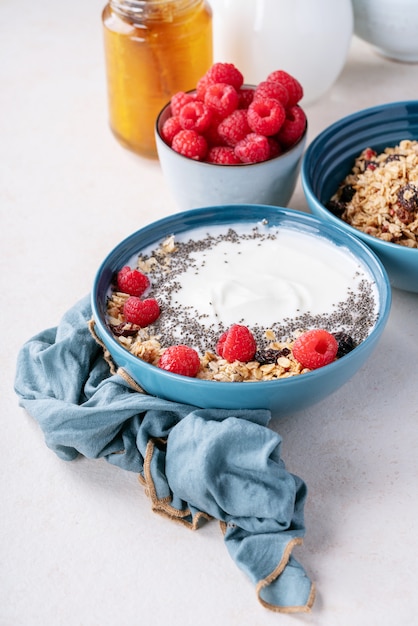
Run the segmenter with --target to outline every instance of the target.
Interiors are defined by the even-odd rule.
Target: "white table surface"
[[[389,323],[371,361],[346,385],[327,400],[300,415],[291,415],[272,425],[283,435],[283,457],[289,470],[305,478],[310,492],[306,506],[306,540],[296,553],[317,586],[317,599],[311,614],[288,616],[269,612],[257,602],[253,586],[228,555],[216,521],[193,533],[153,514],[136,476],[99,461],[80,459],[66,464],[47,448],[37,424],[19,406],[13,389],[16,355],[23,342],[44,328],[56,325],[67,308],[89,292],[98,265],[112,247],[143,224],[178,210],[162,177],[158,161],[137,158],[119,146],[108,129],[99,0],[63,3],[2,0],[0,7],[1,84],[0,114],[1,188],[1,348],[0,565],[0,626],[106,626],[120,624],[260,626],[302,624],[326,626],[411,626],[418,623],[418,531],[418,386],[417,381],[418,295],[395,291]],[[348,61],[335,85],[321,100],[307,107],[311,139],[327,125],[344,115],[374,104],[418,97],[418,65],[399,64],[379,57],[365,44],[354,38]],[[307,210],[299,185],[289,206]]]

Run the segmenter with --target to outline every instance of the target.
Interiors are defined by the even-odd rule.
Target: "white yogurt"
[[[176,295],[177,302],[184,307],[190,306],[206,316],[202,321],[207,326],[220,319],[227,326],[239,321],[248,325],[257,324],[268,327],[277,321],[309,312],[315,316],[331,310],[336,303],[345,299],[349,288],[356,287],[364,271],[357,274],[360,266],[347,250],[338,248],[326,239],[319,240],[288,229],[274,230],[277,235],[275,239],[267,239],[261,242],[257,239],[241,240],[238,245],[224,240],[216,246],[216,251],[193,253],[196,267],[191,265],[181,276],[181,289]]]

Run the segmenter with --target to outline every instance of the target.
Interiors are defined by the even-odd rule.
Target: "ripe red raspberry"
[[[218,130],[219,125],[223,118],[213,112],[212,120],[208,128],[203,134],[207,142],[209,148],[216,146],[221,146],[225,145],[225,141],[220,137]]]
[[[278,100],[285,108],[288,104],[289,98],[288,92],[285,86],[280,83],[273,81],[263,81],[258,84],[254,92],[254,99],[260,99],[264,100],[267,98],[272,98]]]
[[[222,117],[225,117],[231,114],[238,106],[238,94],[234,87],[225,83],[215,83],[209,85],[206,90],[204,98],[204,102],[209,108]]]
[[[295,358],[303,367],[311,369],[316,369],[326,365],[332,362],[336,359],[338,348],[338,343],[334,336],[326,330],[320,329],[314,329],[306,332],[298,337],[295,341],[293,347],[293,354]]]
[[[223,358],[223,350],[224,346],[228,333],[228,331],[224,331],[226,332],[222,333],[217,342],[215,350],[218,355],[222,358]]]
[[[234,165],[241,164],[240,160],[235,154],[233,147],[227,146],[214,146],[210,148],[206,159],[206,162],[221,165]]]
[[[242,109],[237,109],[221,121],[218,127],[218,134],[228,146],[234,146],[252,131],[248,123],[247,116],[247,111]]]
[[[163,353],[158,363],[158,367],[167,371],[189,377],[195,377],[199,371],[200,365],[200,361],[198,353],[193,348],[182,344],[168,347]]]
[[[143,294],[150,284],[149,278],[144,274],[138,270],[132,269],[128,266],[124,266],[117,274],[117,287],[119,291],[134,296],[139,296]]]
[[[302,99],[303,95],[303,88],[301,84],[297,80],[297,79],[288,73],[282,70],[276,70],[269,74],[266,81],[271,81],[280,83],[287,89],[289,98],[288,101],[287,106],[292,106],[298,103]]]
[[[283,152],[283,150],[280,144],[276,139],[272,137],[268,137],[268,141],[270,149],[269,159],[271,159],[281,155]]]
[[[238,108],[241,109],[247,109],[253,100],[255,91],[254,88],[250,88],[242,87],[238,90],[238,98],[239,96],[238,104]]]
[[[186,157],[197,160],[204,160],[208,150],[207,142],[205,138],[194,130],[183,129],[175,135],[171,144],[172,149]]]
[[[182,128],[185,129],[195,130],[196,132],[201,133],[208,129],[213,115],[211,110],[202,102],[196,100],[196,101],[186,103],[181,109],[179,115],[179,120]]]
[[[286,118],[286,111],[283,105],[278,101],[272,98],[268,98],[264,100],[254,99],[248,109],[247,115],[248,123],[253,132],[268,136],[275,135],[279,130],[283,124]]]
[[[161,135],[163,139],[167,144],[171,146],[172,141],[174,137],[182,128],[180,121],[178,116],[170,116],[164,123],[161,129]]]
[[[217,352],[222,358],[231,363],[236,360],[243,362],[248,362],[253,359],[257,348],[255,339],[250,330],[245,326],[237,324],[233,324],[229,330],[222,334],[217,344],[216,349]]]
[[[243,163],[253,163],[262,162],[270,158],[270,145],[266,136],[255,133],[250,133],[234,147],[235,153]]]
[[[160,309],[157,301],[152,298],[142,300],[138,297],[134,296],[130,296],[125,302],[123,308],[123,314],[127,322],[135,324],[141,327],[145,327],[154,322],[160,316]]]
[[[196,98],[197,100],[204,101],[206,90],[210,83],[206,75],[204,75],[197,81],[196,88]]]
[[[223,63],[219,62],[213,64],[206,73],[206,78],[209,83],[223,83],[231,85],[237,90],[243,85],[244,78],[241,72],[231,63]]]
[[[287,149],[296,143],[302,136],[305,130],[307,121],[306,116],[302,108],[298,104],[286,109],[286,118],[277,135],[277,139],[282,146]]]
[[[171,114],[174,116],[179,115],[181,109],[186,103],[193,102],[196,98],[196,94],[182,91],[179,91],[172,96],[170,100]]]

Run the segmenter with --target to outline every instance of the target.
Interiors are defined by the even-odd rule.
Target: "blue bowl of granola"
[[[407,291],[418,292],[418,100],[390,103],[362,110],[343,118],[322,131],[309,145],[302,162],[301,175],[302,185],[311,213],[361,239],[377,254],[385,266],[392,286]]]
[[[96,333],[118,368],[129,376],[147,393],[170,400],[204,408],[247,409],[268,409],[277,416],[300,411],[322,400],[346,383],[370,357],[386,325],[391,305],[391,289],[384,267],[374,253],[358,239],[336,226],[295,210],[265,205],[229,205],[194,209],[172,215],[144,227],[131,235],[110,252],[97,272],[91,298]]]

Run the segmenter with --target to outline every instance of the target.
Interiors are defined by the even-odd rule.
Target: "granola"
[[[395,146],[387,148],[379,154],[370,148],[366,148],[356,159],[353,167],[327,205],[332,212],[349,224],[365,233],[383,240],[411,248],[418,248],[418,141],[404,140]]]
[[[230,363],[220,357],[212,351],[206,351],[201,359],[201,363],[197,378],[223,382],[254,382],[286,378],[310,371],[293,358],[292,349],[293,342],[302,331],[295,332],[292,341],[277,341],[273,332],[269,329],[265,334],[267,349],[277,352],[277,357],[274,363],[264,363],[257,361],[245,363],[238,361]],[[114,292],[108,300],[108,323],[121,345],[135,356],[151,364],[156,366],[164,350],[159,336],[150,334],[149,329],[125,323],[123,316],[123,304],[129,295],[119,292]],[[115,328],[120,329],[115,334]]]

